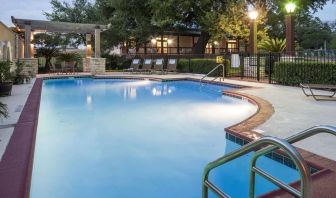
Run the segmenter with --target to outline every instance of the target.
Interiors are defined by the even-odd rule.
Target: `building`
[[[19,34],[15,32],[13,28],[10,28],[0,21],[0,60],[7,60],[14,61],[23,57],[23,51],[24,49],[23,44],[23,39]]]
[[[191,54],[193,46],[196,44],[201,34],[200,32],[192,30],[187,31],[179,32],[167,31],[162,34],[157,36],[153,36],[148,43],[139,45],[139,46],[134,42],[125,43],[121,44],[121,54],[125,55],[126,54],[174,54],[176,55]],[[242,50],[238,39],[224,39],[222,40],[209,42],[206,47],[205,54],[218,54],[228,52],[238,52]]]

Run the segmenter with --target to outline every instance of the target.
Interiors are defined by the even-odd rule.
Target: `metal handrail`
[[[202,81],[212,73],[220,67],[222,67],[223,71],[222,76],[224,82],[225,72],[225,66],[224,64],[220,64],[218,65],[213,69],[205,75],[200,79],[200,83],[202,86]],[[218,78],[219,77],[215,77],[211,82],[212,82]]]
[[[302,157],[294,147],[286,141],[278,138],[272,137],[264,137],[249,143],[245,145],[239,149],[232,152],[210,163],[206,166],[203,174],[202,191],[202,198],[208,198],[208,190],[210,189],[219,196],[225,198],[229,198],[229,195],[228,195],[219,189],[213,184],[208,180],[209,174],[211,170],[239,157],[253,151],[257,148],[267,145],[271,145],[277,148],[280,148],[288,154],[294,162],[300,173],[301,177],[301,183],[303,187],[303,191],[301,192],[304,198],[312,198],[311,183],[311,179],[309,169],[307,165]],[[267,173],[263,174],[257,170],[254,171],[261,174],[260,175],[268,179],[273,183],[282,187],[280,184],[275,181],[273,177],[269,176]],[[285,184],[290,190],[293,187],[288,186]]]
[[[333,135],[336,136],[336,127],[324,125],[320,125],[322,126],[316,126],[308,129],[289,137],[285,139],[289,144],[292,144],[310,137],[321,133],[328,133]],[[267,147],[257,151],[253,156],[251,160],[250,171],[251,169],[250,176],[250,196],[255,194],[255,182],[254,184],[255,176],[255,172],[259,172],[254,170],[256,165],[256,162],[259,157],[267,154],[278,149],[279,149],[279,147],[273,146],[269,146]],[[297,197],[299,197],[297,193],[293,192],[291,194]],[[303,187],[301,184],[301,192]],[[282,188],[285,186],[279,186]]]

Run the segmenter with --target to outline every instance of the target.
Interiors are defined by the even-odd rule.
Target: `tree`
[[[150,36],[154,34],[158,31],[156,26],[152,23],[153,16],[152,13],[152,9],[149,0],[130,0],[126,1],[122,0],[101,0],[97,2],[101,14],[103,14],[103,18],[110,24],[111,28],[105,32],[104,31],[103,37],[106,41],[106,45],[114,46],[122,42],[127,42],[128,46],[136,44],[139,45],[146,42],[150,39]]]
[[[51,67],[51,61],[52,57],[54,57],[58,55],[60,49],[66,47],[68,43],[68,39],[67,39],[63,36],[61,34],[51,33],[40,33],[34,35],[34,39],[32,42],[37,47],[36,52],[38,57],[44,57],[46,60],[45,64],[45,68],[46,72],[49,72]]]
[[[74,0],[70,3],[66,2],[68,1],[51,0],[52,13],[44,12],[44,14],[48,20],[55,21],[63,22],[80,23],[99,23],[101,20],[101,15],[98,10],[96,4],[92,4],[89,0]],[[69,45],[76,47],[81,44],[85,44],[86,38],[84,34],[74,33],[63,34],[68,38],[65,38],[69,41]]]
[[[205,50],[206,45],[211,37],[218,32],[213,28],[218,27],[220,15],[225,13],[230,4],[228,3],[234,3],[238,1],[234,0],[229,1],[217,0],[186,0],[182,1],[176,0],[168,0],[163,2],[159,0],[151,0],[151,6],[156,9],[153,10],[154,22],[155,24],[162,28],[187,29],[194,28],[198,29],[202,33],[193,48],[191,53],[198,54],[203,54]]]
[[[332,33],[331,29],[327,23],[323,23],[320,19],[316,18],[311,18],[306,21],[302,23],[296,25],[296,39],[301,48],[308,49],[318,49],[323,48],[325,42],[330,43],[332,39]]]

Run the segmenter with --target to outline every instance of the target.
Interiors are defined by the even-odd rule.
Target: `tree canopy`
[[[61,21],[83,23],[101,23],[110,24],[110,29],[102,34],[102,47],[105,48],[124,42],[128,42],[128,45],[139,44],[147,42],[154,36],[166,30],[182,31],[188,29],[198,29],[202,34],[193,48],[193,53],[203,53],[206,45],[210,40],[231,37],[247,40],[249,34],[249,30],[247,12],[250,7],[254,7],[259,11],[258,26],[259,31],[258,36],[261,41],[269,38],[285,38],[284,30],[285,4],[288,1],[278,0],[167,0],[163,1],[159,0],[96,0],[93,4],[88,0],[73,0],[72,3],[62,2],[59,0],[51,0],[53,11],[50,13],[45,13],[48,19],[56,21]],[[331,33],[331,29],[327,25],[316,19],[311,15],[324,6],[328,0],[302,0],[296,2],[297,8],[295,13],[297,22],[296,36],[297,40],[302,47],[317,47],[306,43],[314,34],[305,34],[307,37],[301,37],[302,33],[306,33],[311,25],[315,25],[321,32],[323,38],[329,41],[333,40],[326,35]],[[84,36],[71,35],[76,38],[74,44],[84,43]]]

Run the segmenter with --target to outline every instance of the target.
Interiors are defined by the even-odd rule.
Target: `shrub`
[[[12,76],[10,71],[10,67],[11,63],[10,61],[0,61],[0,81],[1,83],[5,82],[12,81]]]
[[[290,62],[276,62],[274,67],[273,74],[273,80],[280,84],[289,85],[298,85],[301,83],[328,84],[336,84],[336,63],[309,62],[304,63]]]
[[[191,73],[206,74],[209,72],[218,65],[218,64],[215,59],[205,59],[195,58],[193,59],[184,59],[179,59],[177,66],[178,71],[184,73]],[[224,65],[229,65],[229,61],[227,60],[226,59]],[[219,71],[218,73],[214,72],[214,75],[219,75]]]
[[[104,58],[106,58],[106,70],[119,70],[129,68],[131,64],[131,59],[127,59],[125,56],[111,55],[103,55]]]
[[[0,103],[0,118],[7,118],[8,116],[8,110],[7,105],[2,103],[1,101]]]

